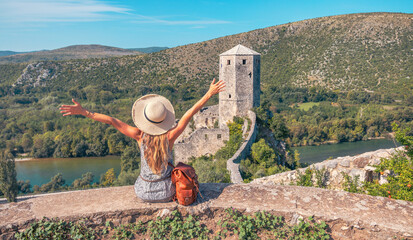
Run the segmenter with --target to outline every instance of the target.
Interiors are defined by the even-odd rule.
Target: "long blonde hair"
[[[161,175],[162,170],[166,168],[168,164],[169,150],[169,143],[166,133],[161,135],[153,135],[145,134],[143,141],[146,147],[144,151],[144,156],[149,166],[154,174]]]

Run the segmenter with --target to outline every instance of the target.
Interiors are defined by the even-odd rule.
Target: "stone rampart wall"
[[[251,121],[250,131],[249,132],[247,137],[244,141],[241,146],[237,151],[227,162],[227,170],[230,171],[231,181],[233,183],[242,183],[243,181],[239,169],[239,162],[246,157],[250,150],[252,145],[256,139],[257,133],[256,116],[254,112],[250,111],[248,111],[248,117]]]
[[[284,217],[290,224],[297,224],[300,219],[306,219],[311,216],[317,221],[324,220],[328,224],[332,239],[413,239],[413,206],[412,202],[332,190],[295,186],[273,186],[253,184],[232,184],[204,183],[199,185],[203,198],[199,197],[196,203],[189,206],[181,206],[174,202],[164,203],[144,203],[135,196],[133,186],[115,187],[31,196],[20,196],[17,203],[6,203],[0,199],[0,239],[13,239],[15,232],[26,228],[35,220],[40,220],[44,217],[51,218],[57,218],[72,221],[82,221],[90,227],[103,226],[108,220],[115,226],[122,224],[145,222],[156,219],[157,216],[167,216],[176,209],[185,214],[199,215],[203,218],[211,217],[220,209],[234,208],[252,214],[253,212],[266,211]]]
[[[381,149],[376,151],[363,153],[352,157],[348,156],[324,161],[319,163],[313,164],[308,167],[317,170],[325,170],[324,184],[328,186],[331,189],[341,189],[344,182],[344,178],[342,173],[345,173],[354,178],[354,177],[359,176],[360,182],[365,181],[370,181],[377,179],[382,183],[386,182],[388,171],[381,175],[375,172],[374,173],[375,168],[374,165],[378,165],[381,161],[382,158],[387,158],[398,150],[404,150],[400,146],[399,148],[385,149]],[[283,184],[287,185],[296,182],[298,177],[298,170],[302,175],[307,168],[302,168],[300,169],[281,173],[253,180],[252,183],[259,184]],[[313,173],[313,183],[317,182]]]
[[[191,156],[197,157],[209,154],[213,154],[225,145],[223,142],[229,140],[229,129],[197,129],[189,137],[174,145],[174,159],[175,163],[182,162],[187,162]]]

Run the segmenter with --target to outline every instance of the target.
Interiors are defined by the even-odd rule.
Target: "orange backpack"
[[[171,175],[172,182],[176,187],[176,194],[173,200],[178,200],[178,203],[186,206],[191,204],[196,201],[198,192],[201,194],[199,191],[199,185],[197,177],[195,170],[192,166],[179,162],[175,168],[171,163],[170,165],[174,168]]]

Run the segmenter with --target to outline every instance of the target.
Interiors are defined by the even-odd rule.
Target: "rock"
[[[363,170],[357,169],[352,169],[349,174],[351,177],[356,178],[354,177],[359,176],[359,180],[362,181],[364,181],[365,172]]]
[[[380,177],[379,183],[380,185],[385,184],[389,183],[388,182],[387,177],[386,177],[382,175]]]
[[[132,216],[125,216],[127,217],[123,217],[121,220],[121,224],[123,225],[126,225],[130,223],[132,223]]]
[[[333,169],[337,167],[338,161],[336,160],[331,160],[326,163],[326,167],[330,169]]]
[[[92,220],[94,224],[100,225],[105,222],[105,218],[102,216],[96,216],[98,217],[94,217]]]
[[[350,167],[350,160],[347,158],[344,159],[339,162],[340,166],[345,167]]]
[[[345,231],[347,230],[351,227],[347,226],[344,226],[340,228],[342,229],[340,230]]]
[[[381,159],[377,158],[373,158],[369,161],[369,165],[376,166],[374,165],[379,165],[381,163]]]
[[[376,167],[371,166],[367,166],[363,169],[366,171],[370,171],[374,172],[376,169]]]
[[[365,157],[363,157],[359,156],[361,157],[356,157],[353,161],[354,166],[356,166],[358,168],[364,168],[369,162],[369,158]]]
[[[295,212],[294,213],[291,220],[290,219],[290,224],[294,225],[298,224],[300,220],[303,220],[303,217]]]
[[[162,218],[162,217],[170,215],[171,211],[168,209],[164,209],[160,210],[157,214],[157,216]]]

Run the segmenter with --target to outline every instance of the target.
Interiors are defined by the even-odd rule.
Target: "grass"
[[[317,102],[309,102],[305,103],[302,103],[298,104],[298,107],[300,110],[307,111],[314,106],[317,106],[321,103]]]

